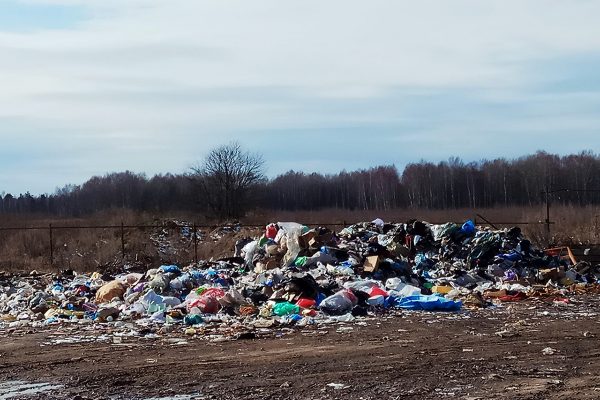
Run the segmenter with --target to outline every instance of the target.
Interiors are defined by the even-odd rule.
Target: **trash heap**
[[[337,233],[322,227],[312,229],[299,223],[272,223],[267,226],[262,236],[238,241],[232,257],[214,261],[205,261],[185,267],[166,265],[140,273],[124,273],[114,276],[98,274],[82,275],[69,270],[57,275],[0,275],[0,328],[70,324],[118,324],[129,327],[170,327],[160,332],[176,332],[200,336],[210,331],[209,326],[242,327],[248,331],[284,325],[302,326],[343,321],[405,310],[458,311],[464,308],[485,307],[507,301],[515,301],[550,293],[564,293],[593,286],[600,277],[597,269],[584,263],[574,265],[567,260],[535,248],[523,235],[519,228],[495,230],[475,226],[472,221],[435,225],[420,221],[392,224],[377,220],[348,226]]]

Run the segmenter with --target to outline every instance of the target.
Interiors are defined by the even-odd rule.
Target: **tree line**
[[[484,208],[500,206],[532,206],[544,201],[544,191],[550,190],[553,203],[580,205],[600,204],[600,155],[588,150],[577,154],[561,156],[540,151],[534,154],[514,159],[496,159],[465,163],[459,157],[436,163],[424,161],[409,164],[401,171],[391,165],[334,174],[309,173],[290,171],[271,179],[264,178],[262,157],[246,152],[236,143],[214,149],[202,164],[186,173],[157,175],[150,177],[128,171],[93,177],[81,185],[68,185],[50,194],[35,196],[27,193],[16,196],[4,193],[0,194],[0,213],[9,214],[41,213],[60,216],[80,216],[109,209],[122,208],[151,212],[188,211],[217,215],[221,217],[239,217],[252,208],[299,211],[329,208],[371,210],[388,210],[398,208],[422,208],[439,209],[462,208]]]

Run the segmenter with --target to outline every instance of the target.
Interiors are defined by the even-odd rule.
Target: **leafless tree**
[[[193,174],[200,184],[209,206],[219,217],[236,218],[244,215],[250,205],[251,197],[251,192],[254,186],[264,181],[264,161],[261,155],[245,151],[238,142],[233,142],[220,146],[210,151],[200,166],[192,168]]]

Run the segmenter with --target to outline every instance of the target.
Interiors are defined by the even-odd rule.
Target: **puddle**
[[[30,383],[22,381],[10,381],[6,382],[0,383],[0,400],[5,400],[20,397],[34,395],[53,390],[62,388],[62,385],[58,385],[46,383]]]

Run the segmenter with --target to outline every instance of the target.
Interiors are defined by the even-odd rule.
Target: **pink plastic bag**
[[[199,296],[199,297],[190,301],[187,306],[188,310],[194,308],[198,308],[202,313],[213,314],[217,313],[220,308],[219,300],[225,296],[225,291],[219,288],[210,288],[203,291]]]

